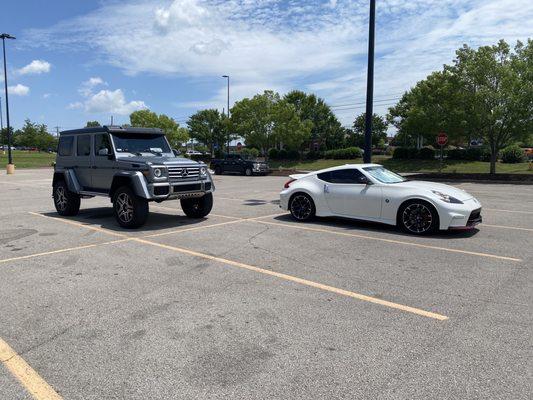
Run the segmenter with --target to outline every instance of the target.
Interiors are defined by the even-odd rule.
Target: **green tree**
[[[130,120],[131,126],[140,127],[159,128],[163,130],[169,142],[173,148],[179,148],[183,142],[188,141],[188,134],[187,129],[180,127],[178,123],[173,119],[164,114],[157,114],[149,110],[139,110],[130,114]]]
[[[442,130],[447,133],[451,141],[460,144],[469,143],[471,138],[482,138],[489,147],[491,154],[490,173],[496,173],[496,163],[499,151],[510,144],[527,138],[533,129],[533,42],[529,39],[526,45],[518,41],[513,51],[505,41],[500,41],[497,45],[480,47],[476,50],[465,45],[457,51],[452,65],[445,65],[442,71],[431,74],[403,96],[399,103],[390,109],[388,119],[399,129],[400,142],[407,143],[416,135],[420,134],[425,136],[433,142],[438,131]]]
[[[13,143],[15,146],[34,147],[38,148],[40,150],[45,150],[57,148],[57,139],[47,131],[47,126],[43,124],[36,124],[27,119],[26,118],[24,126],[20,129],[14,132],[13,139]]]
[[[267,155],[268,149],[275,147],[297,149],[301,148],[302,144],[309,140],[312,125],[311,121],[302,121],[298,113],[296,106],[280,98],[279,94],[272,91],[266,91],[262,94],[258,94],[251,98],[246,98],[236,103],[231,111],[231,120],[234,131],[244,138],[247,146],[259,148],[262,155]]]
[[[220,149],[228,139],[227,131],[228,125],[225,120],[226,118],[220,114],[218,110],[214,109],[205,109],[197,112],[191,116],[187,122],[190,136],[208,147],[211,155],[214,155],[215,146],[216,144]]]
[[[372,114],[372,146],[378,146],[386,141],[387,135],[388,123],[386,119],[376,114]],[[366,120],[366,113],[362,113],[354,119],[353,128],[353,136],[349,137],[349,145],[356,146],[362,148],[364,147]]]
[[[99,127],[102,125],[97,121],[89,121],[86,123],[86,127]]]
[[[286,102],[293,105],[298,115],[302,122],[309,121],[312,123],[309,139],[306,144],[310,141],[319,141],[321,145],[328,149],[341,148],[344,144],[345,131],[335,115],[325,101],[313,94],[307,94],[301,91],[295,90],[286,94],[283,98]]]

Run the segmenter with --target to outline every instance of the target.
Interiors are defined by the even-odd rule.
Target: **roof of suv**
[[[60,132],[60,135],[75,134],[80,134],[99,133],[103,132],[114,133],[130,133],[149,134],[160,135],[165,133],[161,129],[157,128],[128,127],[116,126],[109,126],[105,125],[101,127],[87,127],[79,129],[69,130],[64,131]]]

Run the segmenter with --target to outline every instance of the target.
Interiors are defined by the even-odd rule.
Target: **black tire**
[[[420,235],[425,235],[433,233],[437,231],[439,226],[439,216],[434,206],[428,202],[421,200],[411,200],[403,203],[398,212],[397,221],[397,225],[404,231],[411,234]]]
[[[146,199],[136,196],[130,187],[126,186],[121,186],[115,193],[113,197],[113,206],[115,218],[120,226],[126,228],[136,228],[144,225],[147,219],[149,211],[148,201]]]
[[[292,217],[296,220],[300,222],[306,222],[312,220],[315,216],[316,210],[313,199],[308,195],[304,193],[295,193],[291,198],[289,202],[289,210]]]
[[[212,193],[206,193],[204,196],[195,198],[182,199],[180,200],[181,206],[183,210],[187,217],[192,218],[202,218],[206,216],[211,212],[213,204],[213,198]]]
[[[53,196],[55,208],[59,215],[66,216],[73,216],[79,214],[80,204],[80,197],[75,193],[69,191],[68,187],[65,181],[61,180],[57,181],[53,188]]]
[[[253,174],[253,173],[251,168],[248,167],[244,169],[244,175],[247,176],[252,176]]]
[[[214,170],[215,175],[222,175],[222,170],[220,166],[216,166]]]

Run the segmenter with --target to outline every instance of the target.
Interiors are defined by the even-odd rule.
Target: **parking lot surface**
[[[531,397],[532,333],[533,186],[458,183],[482,202],[484,223],[472,232],[447,232],[427,237],[408,236],[390,226],[324,218],[304,225],[293,222],[276,204],[285,177],[216,176],[215,207],[207,218],[193,221],[185,217],[177,201],[152,203],[147,225],[134,231],[122,230],[115,222],[109,200],[102,198],[83,200],[79,216],[65,219],[56,215],[51,198],[51,170],[18,170],[14,176],[0,175],[0,399],[293,399],[436,399],[526,399]]]

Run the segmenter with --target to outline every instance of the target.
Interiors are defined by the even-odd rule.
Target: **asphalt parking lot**
[[[75,219],[56,216],[51,197],[51,170],[19,170],[14,176],[0,175],[0,399],[94,399],[266,399],[275,398],[328,399],[436,399],[525,399],[531,397],[532,338],[533,186],[465,183],[458,185],[476,196],[483,204],[484,223],[474,232],[441,234],[429,237],[412,237],[385,225],[325,219],[306,224],[295,223],[278,208],[277,195],[287,177],[217,176],[214,212],[200,222],[186,219],[177,201],[151,205],[149,221],[142,229],[127,231],[116,226],[108,199],[82,200],[82,210]]]

